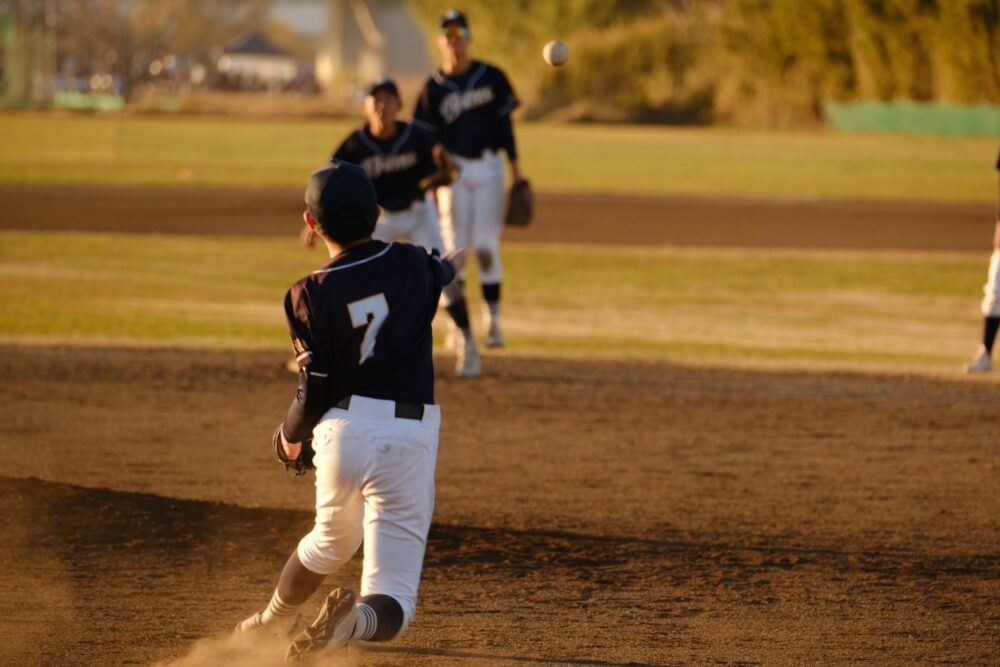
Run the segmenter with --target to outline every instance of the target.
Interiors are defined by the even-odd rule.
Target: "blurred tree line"
[[[54,69],[61,77],[81,75],[103,74],[115,83],[115,90],[128,100],[138,84],[150,76],[150,64],[172,54],[182,54],[188,62],[213,63],[225,44],[262,23],[270,7],[269,0],[0,0],[0,19],[7,18],[16,21],[21,47],[17,53],[7,54],[7,61],[19,59],[18,65],[28,69],[19,77],[28,81],[50,75]],[[43,59],[35,55],[37,42],[52,43],[50,57]]]
[[[772,126],[802,125],[819,121],[824,100],[848,101],[863,100],[1000,104],[1000,0],[618,0],[508,0],[500,4],[487,0],[466,0],[459,5],[469,16],[474,42],[473,51],[505,67],[531,112],[572,118],[693,123],[725,122]],[[558,70],[546,67],[539,55],[545,41],[558,38],[568,42],[572,56],[568,65]],[[441,12],[454,4],[451,0],[409,0],[432,31]]]

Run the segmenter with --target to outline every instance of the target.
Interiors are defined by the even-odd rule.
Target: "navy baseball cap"
[[[366,96],[372,96],[381,91],[385,91],[391,93],[398,99],[401,97],[396,83],[392,79],[387,76],[383,76],[369,85],[366,89]]]
[[[440,28],[443,29],[454,25],[465,28],[469,28],[467,17],[459,10],[452,9],[447,11],[442,15],[440,23]]]
[[[342,245],[370,236],[374,230],[379,211],[374,186],[364,170],[359,166],[333,158],[325,167],[311,174],[305,193],[305,202],[309,213],[318,224],[326,237]]]

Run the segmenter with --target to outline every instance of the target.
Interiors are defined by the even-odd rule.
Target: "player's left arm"
[[[517,147],[514,131],[513,111],[521,104],[509,81],[502,71],[496,70],[497,78],[495,99],[497,107],[496,111],[500,144],[507,154],[511,170],[512,179],[516,182],[523,179],[518,158]]]
[[[284,441],[291,445],[285,449],[290,458],[297,458],[298,452],[297,445],[310,438],[313,429],[329,406],[327,367],[314,343],[310,323],[312,319],[305,285],[300,282],[293,286],[286,296],[285,301],[286,316],[299,368],[299,385],[281,428],[281,434]]]
[[[511,170],[512,179],[516,182],[524,179],[523,178],[518,158],[516,142],[513,127],[513,118],[509,112],[499,119],[502,147],[506,151]]]

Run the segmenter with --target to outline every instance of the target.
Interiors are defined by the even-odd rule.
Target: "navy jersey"
[[[414,245],[371,241],[349,249],[332,259],[325,267],[294,283],[285,298],[286,317],[299,365],[299,391],[284,424],[285,437],[292,443],[307,438],[324,413],[346,396],[353,395],[412,403],[434,403],[434,376],[432,360],[432,323],[443,285],[453,278],[452,265]]]
[[[438,71],[427,80],[414,113],[413,123],[421,128],[438,135],[445,148],[454,154],[469,158],[478,158],[486,150],[507,149],[511,160],[515,160],[510,125],[510,114],[520,103],[505,75],[497,68],[479,61],[473,61],[467,71],[455,76],[447,76]]]
[[[386,140],[380,140],[373,136],[367,124],[359,128],[346,138],[333,154],[333,158],[353,163],[362,167],[374,184],[379,205],[387,211],[398,211],[408,209],[417,199],[423,199],[424,193],[418,182],[436,170],[431,151],[437,140],[428,133],[408,123],[397,122],[395,136]]]

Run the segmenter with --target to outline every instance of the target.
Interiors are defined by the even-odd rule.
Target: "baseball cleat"
[[[967,373],[983,373],[991,371],[992,367],[991,354],[986,351],[985,347],[981,346],[977,357],[970,363],[966,365],[965,369]]]
[[[303,619],[301,614],[297,614],[288,620],[266,625],[264,625],[261,612],[258,612],[237,624],[234,629],[234,634],[253,634],[266,632],[280,637],[289,639],[295,634],[295,630],[301,625]]]
[[[490,324],[486,338],[486,346],[489,348],[500,348],[504,347],[505,343],[504,337],[498,320],[494,320]]]
[[[265,630],[265,627],[262,622],[261,612],[257,612],[248,618],[238,623],[234,629],[234,633],[250,633]]]
[[[286,662],[306,661],[316,659],[347,645],[353,634],[357,618],[354,592],[345,588],[336,588],[328,595],[317,619],[308,627],[298,634],[289,646],[286,653]]]
[[[478,377],[481,373],[481,364],[479,354],[474,339],[470,338],[458,347],[456,358],[456,376],[462,378],[473,378]]]

